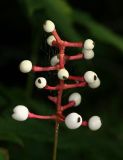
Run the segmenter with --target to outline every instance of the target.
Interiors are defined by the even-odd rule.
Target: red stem
[[[76,104],[74,103],[76,102],[72,101],[70,102],[66,105],[62,106],[61,109],[63,111],[74,106]]]
[[[59,85],[55,86],[51,86],[47,85],[45,88],[45,89],[50,90],[58,90],[59,89]]]
[[[42,67],[38,66],[34,66],[32,67],[32,71],[36,72],[49,71],[54,70],[58,70],[59,69],[59,65],[56,65],[56,66]]]
[[[57,97],[49,96],[48,95],[48,99],[55,103],[57,103]]]
[[[58,94],[57,97],[48,96],[49,99],[53,102],[57,104],[57,108],[56,115],[48,116],[30,115],[29,118],[30,116],[34,117],[46,119],[48,118],[51,119],[55,119],[56,123],[55,129],[54,146],[53,156],[53,160],[56,160],[57,148],[58,141],[58,137],[59,123],[62,121],[64,121],[63,111],[75,105],[75,103],[76,102],[72,101],[67,104],[63,106],[62,107],[61,101],[62,103],[62,98],[63,90],[66,89],[72,88],[83,87],[87,85],[88,84],[84,81],[83,77],[77,76],[69,76],[70,81],[71,80],[80,81],[79,83],[71,84],[64,84],[64,80],[60,80],[60,81],[59,85],[53,86],[46,86],[45,89],[52,90],[58,90]],[[56,30],[55,29],[52,33],[54,36],[56,40],[52,42],[53,47],[54,46],[57,46],[59,49],[59,65],[48,67],[42,67],[34,66],[32,70],[35,71],[45,71],[56,70],[64,68],[65,62],[65,60],[75,60],[84,58],[82,53],[76,54],[78,55],[69,56],[65,55],[65,48],[68,47],[76,47],[81,48],[83,47],[83,43],[81,42],[69,42],[61,40],[61,39],[58,34]],[[85,121],[84,123],[83,121],[82,125],[86,125]]]
[[[61,41],[61,39],[58,34],[56,30],[55,30],[51,33],[53,34],[55,38],[57,43],[60,43]]]
[[[53,41],[52,44],[52,46],[57,46],[58,48],[58,44],[57,41]]]
[[[65,63],[64,60],[64,53],[65,47],[61,46],[60,48],[59,46],[60,52],[59,56],[60,62],[60,69],[64,68]]]
[[[83,43],[81,42],[70,42],[64,41],[63,46],[66,47],[75,47],[82,48],[83,47]]]
[[[62,117],[61,106],[62,94],[63,92],[64,80],[60,80],[60,83],[58,89],[57,104],[57,114],[56,112],[57,117],[61,117],[60,116]],[[58,35],[56,31],[54,31],[52,32],[56,39],[58,44],[59,44],[60,55],[59,60],[60,58],[60,69],[63,68],[64,68],[64,52],[65,48],[62,46],[62,42]],[[54,143],[53,156],[53,160],[56,160],[57,151],[58,139],[59,124],[59,120],[58,119],[56,120],[55,133]],[[63,119],[62,120],[63,122]]]
[[[52,115],[46,116],[38,115],[31,113],[29,113],[28,118],[34,119],[32,118],[37,119],[41,119],[48,120],[48,119],[52,120],[56,120],[57,119],[56,115]]]
[[[57,112],[58,114],[60,110],[61,112],[61,101],[63,89],[64,84],[64,80],[60,80],[60,89],[58,90],[58,94],[57,107]]]
[[[81,83],[70,84],[66,84],[64,85],[64,89],[74,88],[83,87],[87,86],[87,83],[85,82],[79,82]]]
[[[88,126],[88,122],[87,121],[83,121],[82,124],[82,126]]]
[[[82,53],[81,53],[71,56],[66,55],[65,58],[67,60],[74,60],[83,59],[84,57]]]
[[[62,94],[63,90],[73,88],[83,87],[87,86],[87,83],[84,81],[78,83],[72,84],[64,84],[64,80],[60,80],[60,84],[56,86],[51,86],[47,85],[45,88],[45,89],[50,90],[58,90],[58,95],[61,95],[57,97],[59,98],[57,99],[58,101],[58,104],[59,104],[60,104],[60,100],[61,102],[60,96],[62,96]],[[59,101],[58,99],[60,99]],[[61,105],[58,105],[59,106]]]
[[[69,76],[69,78],[67,79],[78,81],[84,81],[84,77],[80,76]]]

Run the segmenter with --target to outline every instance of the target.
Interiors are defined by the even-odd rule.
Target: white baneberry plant
[[[69,129],[76,129],[80,127],[81,126],[88,126],[90,130],[94,131],[98,130],[101,126],[102,124],[99,116],[93,116],[87,121],[83,120],[83,117],[77,113],[74,112],[69,114],[65,117],[63,113],[66,110],[71,107],[76,107],[80,105],[82,98],[80,94],[76,92],[71,94],[68,99],[68,103],[66,105],[62,105],[62,95],[64,90],[72,88],[83,87],[89,86],[91,88],[96,88],[100,86],[100,81],[96,73],[92,71],[88,71],[82,76],[76,76],[70,75],[68,71],[65,67],[65,65],[68,61],[75,60],[84,59],[88,60],[93,58],[94,57],[94,53],[93,48],[94,48],[94,44],[93,40],[89,39],[85,40],[84,43],[80,42],[71,42],[63,41],[59,36],[55,28],[55,24],[51,21],[47,19],[43,26],[45,32],[51,33],[51,34],[47,39],[47,41],[48,45],[57,47],[59,49],[59,53],[51,58],[51,66],[45,67],[37,66],[33,66],[31,61],[27,60],[23,60],[20,64],[20,71],[24,73],[27,73],[31,71],[36,72],[44,72],[57,70],[57,75],[59,80],[59,84],[55,86],[51,86],[47,84],[47,80],[43,77],[38,77],[35,81],[35,86],[40,89],[53,90],[51,91],[57,90],[58,92],[57,96],[48,96],[48,99],[55,103],[56,107],[56,113],[52,115],[38,115],[30,112],[26,106],[20,105],[16,106],[13,110],[12,118],[18,121],[25,121],[26,119],[33,118],[49,120],[53,120],[56,122],[55,131],[55,140],[54,145],[53,160],[56,160],[56,154],[58,138],[58,131],[59,125],[62,121]],[[82,49],[82,52],[71,56],[66,55],[65,50],[66,47],[77,47]],[[68,79],[76,82],[70,84],[64,83]]]

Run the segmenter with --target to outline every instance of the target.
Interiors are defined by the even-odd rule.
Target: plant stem
[[[55,132],[54,141],[53,154],[53,160],[56,160],[57,152],[58,138],[59,124],[58,120],[57,122],[56,120],[55,128]]]

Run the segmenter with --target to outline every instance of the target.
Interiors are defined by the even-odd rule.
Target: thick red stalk
[[[61,39],[58,34],[56,30],[55,30],[51,33],[53,34],[55,38],[57,43],[61,42]]]
[[[28,118],[34,119],[32,118],[37,119],[41,119],[48,120],[48,119],[52,120],[56,120],[57,119],[56,115],[51,115],[47,116],[32,114],[34,113],[29,113]]]
[[[67,60],[74,60],[83,59],[84,57],[82,53],[81,53],[71,56],[66,55],[65,58]]]
[[[69,76],[69,78],[67,79],[78,81],[83,81],[84,83],[84,80],[85,82],[84,77],[80,76]]]
[[[83,45],[82,42],[70,42],[64,41],[63,46],[66,47],[75,47],[82,48]]]
[[[54,86],[52,86],[46,85],[45,89],[53,91],[51,90],[58,90],[60,85]]]
[[[87,83],[83,81],[83,82],[76,83],[72,84],[64,84],[62,79],[61,81],[60,79],[60,84],[56,86],[48,86],[48,84],[45,88],[45,89],[50,90],[58,90],[58,92],[60,91],[61,92],[66,89],[70,89],[74,88],[83,87],[87,86]],[[62,90],[60,90],[60,89],[62,85]],[[78,79],[77,81],[79,81]],[[58,95],[59,95],[60,94],[58,94]]]
[[[52,96],[48,96],[49,100],[50,100],[55,103],[57,107],[56,111],[56,115],[43,116],[41,115],[36,115],[32,113],[29,114],[29,118],[49,119],[55,120],[56,123],[55,128],[54,146],[53,155],[53,160],[56,160],[57,147],[58,141],[58,137],[59,123],[64,121],[65,119],[65,117],[63,115],[63,111],[75,105],[75,102],[73,101],[69,102],[66,105],[62,106],[62,98],[63,90],[73,88],[81,87],[85,87],[87,84],[82,76],[72,76],[70,75],[68,79],[71,80],[73,80],[77,83],[71,84],[66,84],[65,85],[64,80],[59,79],[59,84],[55,86],[52,86],[46,85],[45,89],[50,90],[56,90],[58,91],[58,95],[54,97]],[[59,64],[55,66],[44,67],[34,66],[33,65],[32,71],[36,72],[49,71],[63,69],[65,66],[65,62],[69,61],[70,60],[74,60],[83,59],[84,57],[82,53],[79,53],[75,55],[71,56],[66,55],[65,52],[65,48],[68,47],[76,47],[81,48],[83,47],[83,43],[81,42],[69,42],[61,40],[56,30],[55,29],[52,33],[56,40],[52,42],[52,46],[54,46],[58,47],[59,51]],[[87,121],[83,121],[82,126],[87,126]]]
[[[42,67],[38,66],[34,66],[32,67],[32,71],[36,72],[49,71],[54,70],[58,70],[59,69],[59,65],[56,65],[56,66]]]
[[[64,68],[64,63],[65,65],[64,59],[64,55],[65,47],[63,47],[63,42],[59,37],[56,31],[56,30],[52,32],[52,33],[56,39],[57,43],[58,43],[59,51],[59,55],[60,63],[59,61],[60,69]],[[63,91],[64,87],[63,88],[64,84],[64,80],[60,80],[59,88],[58,89],[57,104],[57,111],[56,115],[59,117],[60,114],[62,116],[61,106],[62,96]],[[53,156],[53,160],[56,160],[57,149],[58,139],[59,121],[58,120],[56,121],[55,132],[54,147]]]
[[[57,102],[57,97],[49,96],[48,97],[49,101],[50,100],[56,104]]]
[[[61,107],[61,111],[63,112],[65,110],[74,106],[76,104],[74,103],[76,102],[72,101],[67,104]]]
[[[82,124],[82,126],[88,126],[88,122],[87,121],[83,121]]]
[[[80,83],[70,84],[65,84],[63,87],[63,89],[69,89],[74,88],[83,87],[87,86],[87,83],[85,82],[78,82]]]

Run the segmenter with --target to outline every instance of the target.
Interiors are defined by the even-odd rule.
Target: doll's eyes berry
[[[54,31],[55,29],[55,24],[50,20],[46,20],[43,26],[43,27],[46,33],[47,31],[49,33]]]
[[[47,38],[47,42],[49,46],[52,46],[53,41],[56,41],[55,37],[52,35]]]
[[[91,49],[92,50],[84,49],[83,48],[82,52],[84,56],[84,59],[89,60],[93,58],[94,56],[94,51]]]
[[[92,88],[96,88],[100,86],[100,81],[96,73],[92,71],[88,71],[84,74],[84,78],[86,82],[87,82],[89,87]]]
[[[72,93],[69,97],[69,102],[74,101],[75,102],[75,106],[76,106],[80,105],[81,101],[81,95],[79,93],[75,92],[76,93]]]
[[[64,80],[68,79],[69,75],[69,73],[64,67],[62,70],[61,68],[58,72],[58,78],[62,80]]]
[[[72,113],[70,113],[70,114],[66,116],[65,121],[66,126],[70,129],[76,129],[80,127],[82,123],[82,117],[78,114],[74,112]]]
[[[99,87],[101,83],[99,78],[97,77],[95,81],[92,83],[88,84],[89,87],[93,89],[98,88]]]
[[[47,84],[47,82],[45,78],[44,77],[40,77],[36,79],[35,83],[36,87],[40,89],[44,88]]]
[[[31,71],[32,69],[32,62],[28,60],[24,60],[20,63],[19,67],[21,72],[23,73],[27,73]]]
[[[84,75],[84,78],[87,83],[93,83],[97,78],[97,74],[95,72],[91,71],[87,71]]]
[[[70,42],[62,40],[57,31],[55,27],[55,24],[50,20],[46,20],[43,26],[44,31],[50,34],[46,41],[48,45],[52,48],[57,48],[58,52],[53,54],[49,62],[50,64],[49,66],[45,66],[45,64],[41,66],[37,66],[37,65],[32,66],[32,62],[28,60],[24,60],[20,63],[19,67],[21,72],[26,73],[31,72],[29,71],[36,72],[56,72],[51,75],[56,75],[58,79],[57,80],[58,84],[57,84],[53,82],[54,78],[50,76],[48,80],[41,76],[42,74],[38,77],[35,81],[35,86],[39,89],[43,89],[50,91],[49,94],[48,98],[51,102],[52,101],[51,105],[55,104],[54,106],[56,110],[54,114],[43,115],[35,114],[31,112],[29,112],[28,108],[22,105],[19,105],[15,107],[13,111],[12,118],[18,121],[24,121],[29,118],[35,119],[48,120],[53,120],[56,122],[55,131],[54,152],[53,159],[56,159],[57,140],[58,136],[58,132],[59,124],[62,122],[64,122],[67,128],[75,130],[81,126],[85,126],[89,128],[90,130],[94,131],[98,130],[101,126],[102,124],[101,120],[99,116],[93,116],[87,121],[83,120],[83,116],[82,116],[77,113],[73,112],[69,114],[66,116],[64,111],[65,111],[70,108],[73,107],[73,110],[76,110],[75,106],[84,107],[84,103],[82,106],[79,106],[83,100],[83,98],[80,93],[79,93],[75,91],[69,95],[66,105],[64,100],[63,99],[67,97],[68,92],[62,93],[65,91],[63,90],[72,89],[76,89],[80,87],[86,87],[87,85],[91,88],[96,88],[100,86],[100,80],[96,73],[92,71],[86,71],[83,76],[81,75],[82,76],[77,75],[77,71],[78,67],[75,66],[74,69],[76,72],[76,76],[69,73],[67,69],[67,62],[77,60],[89,60],[93,58],[94,56],[94,41],[90,39],[88,39],[83,42]],[[74,47],[80,49],[79,53],[69,53],[71,52],[65,53],[68,51],[65,49],[70,47]],[[40,107],[45,107],[42,102]],[[79,69],[82,69],[81,65]],[[83,89],[82,91],[80,90],[83,94]],[[44,76],[46,73],[43,74]],[[49,82],[50,84],[47,83]]]
[[[22,105],[19,105],[17,106],[13,109],[14,114],[13,112],[12,117],[12,118],[18,121],[25,121],[28,117],[29,112],[27,107],[26,107]]]
[[[54,66],[58,64],[59,62],[59,57],[60,56],[56,55],[52,57],[50,61],[51,66]]]
[[[85,40],[84,45],[84,49],[91,50],[94,48],[94,41],[90,39],[86,39],[88,40]]]
[[[89,119],[88,124],[88,126],[90,130],[95,131],[99,129],[100,129],[100,128],[102,124],[102,123],[99,116],[93,116]]]

